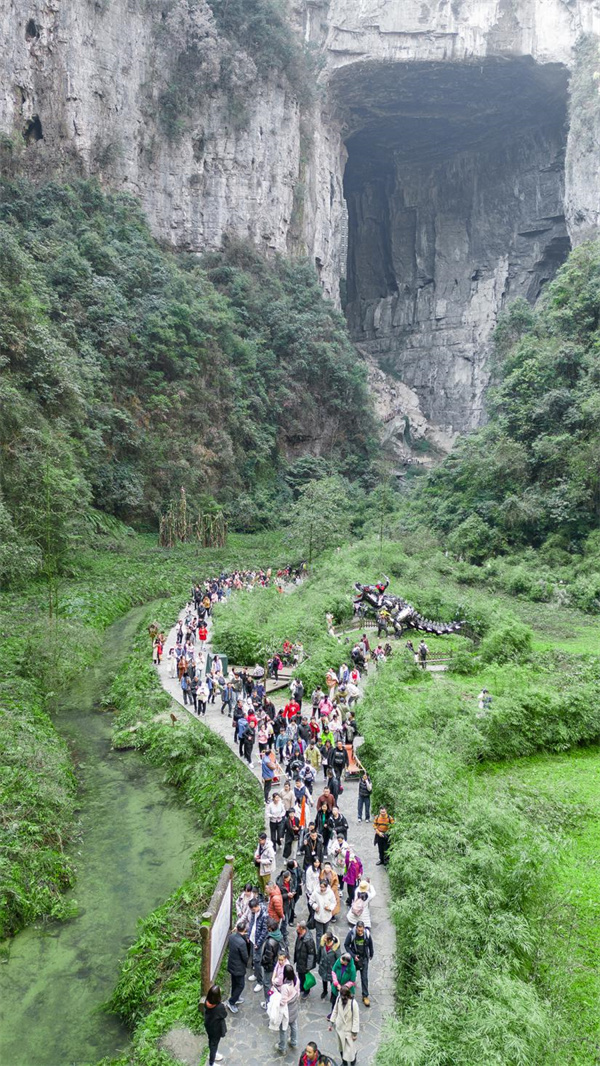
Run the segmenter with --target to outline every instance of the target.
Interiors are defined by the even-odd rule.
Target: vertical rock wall
[[[573,243],[596,234],[600,218],[600,111],[590,101],[597,89],[597,48],[588,50],[581,116],[565,127],[566,77],[576,64],[576,44],[583,34],[600,34],[600,0],[287,0],[294,27],[317,58],[313,104],[301,106],[291,81],[218,33],[208,0],[6,0],[0,8],[0,131],[25,135],[24,166],[33,175],[55,169],[96,174],[109,184],[139,196],[155,234],[176,247],[196,251],[218,246],[226,234],[249,238],[264,251],[309,255],[314,262],[326,294],[337,300],[346,283],[346,247],[349,234],[348,315],[355,338],[401,388],[389,385],[396,398],[409,395],[411,411],[430,421],[432,438],[443,442],[481,420],[491,334],[498,312],[514,294],[534,299]],[[474,77],[496,63],[497,77],[482,95]],[[511,91],[511,68],[520,73]],[[349,217],[342,192],[345,175]]]
[[[26,135],[24,166],[33,174],[59,169],[98,175],[104,182],[139,196],[155,234],[180,249],[199,251],[218,246],[226,233],[249,239],[266,252],[309,253],[319,268],[324,291],[338,297],[339,245],[334,245],[343,215],[342,180],[345,150],[334,119],[322,120],[322,99],[302,122],[296,93],[286,78],[274,72],[259,72],[252,56],[219,35],[209,5],[203,0],[8,0],[0,7],[0,131]]]

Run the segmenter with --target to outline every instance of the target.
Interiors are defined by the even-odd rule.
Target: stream
[[[129,1032],[117,1017],[100,1009],[115,987],[122,958],[136,936],[136,922],[162,902],[190,874],[191,856],[201,843],[200,831],[191,811],[178,802],[175,791],[162,783],[160,770],[147,765],[136,752],[111,752],[112,714],[97,711],[99,701],[127,653],[136,629],[147,608],[135,609],[107,630],[99,663],[89,668],[63,698],[53,721],[70,746],[80,785],[80,841],[72,846],[78,877],[69,895],[78,903],[78,917],[66,922],[41,922],[20,932],[12,941],[8,963],[0,966],[0,1063],[4,1066],[81,1066],[124,1051],[129,1043]]]

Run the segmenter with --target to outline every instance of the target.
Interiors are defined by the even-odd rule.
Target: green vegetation
[[[554,959],[552,931],[545,920],[561,863],[564,834],[572,829],[573,813],[558,787],[552,796],[483,787],[479,768],[536,752],[562,752],[600,737],[600,721],[596,695],[600,670],[598,655],[577,656],[562,649],[575,624],[585,621],[575,612],[517,602],[464,587],[455,577],[461,566],[415,535],[411,542],[381,544],[374,538],[319,559],[308,582],[284,597],[270,591],[237,598],[216,619],[219,645],[239,661],[259,661],[287,636],[300,636],[309,657],[299,670],[309,687],[323,680],[325,670],[348,656],[349,647],[327,636],[323,619],[329,610],[339,622],[349,616],[352,582],[375,580],[382,570],[391,574],[393,587],[430,618],[466,618],[474,637],[427,638],[432,651],[451,650],[451,670],[443,675],[422,674],[398,644],[391,661],[378,670],[357,710],[365,742],[360,754],[373,774],[377,801],[385,802],[396,818],[390,872],[397,940],[397,1015],[377,1057],[382,1064],[477,1066],[484,1062],[563,1066],[565,1048],[575,1044],[577,1004],[588,1009],[587,1033],[594,1032],[599,1020],[592,982],[584,988],[568,975],[571,961],[568,945]],[[596,962],[592,905],[581,927],[583,956]],[[492,707],[482,712],[477,703],[482,686],[492,693]],[[591,833],[589,857],[600,858]],[[548,971],[551,957],[557,970],[551,982]],[[514,617],[513,605],[525,618]]]
[[[374,424],[367,401],[364,369],[346,335],[343,321],[322,297],[314,272],[305,262],[266,264],[253,250],[232,245],[201,268],[196,259],[167,253],[152,239],[136,201],[124,195],[106,196],[94,182],[33,184],[22,180],[0,184],[0,361],[3,371],[0,399],[0,578],[16,583],[43,570],[51,591],[75,544],[83,544],[114,515],[128,523],[157,525],[158,516],[185,487],[191,513],[215,496],[230,507],[232,519],[245,529],[265,528],[291,494],[294,469],[284,455],[318,428],[322,457],[331,472],[364,474],[374,447]]]
[[[315,75],[314,57],[291,26],[285,4],[279,0],[211,0],[210,6],[214,15],[214,27],[206,20],[194,16],[195,0],[188,0],[188,15],[180,8],[172,13],[161,3],[161,18],[154,21],[154,35],[158,51],[152,73],[147,82],[150,115],[157,118],[162,132],[172,143],[196,130],[198,115],[209,96],[223,107],[223,121],[236,129],[247,125],[249,99],[257,93],[256,80],[282,83],[302,106],[309,104],[314,97]],[[195,140],[195,153],[203,153],[203,136]]]
[[[180,789],[187,802],[192,805],[209,837],[195,857],[191,878],[163,905],[142,921],[139,937],[127,955],[110,1007],[133,1027],[133,1048],[121,1062],[149,1066],[159,1062],[155,1039],[177,1022],[202,1031],[199,1012],[201,956],[198,917],[206,908],[227,855],[235,855],[236,887],[253,876],[252,845],[263,825],[260,785],[220,739],[203,724],[181,712],[161,686],[151,660],[147,627],[142,625],[130,656],[114,682],[105,702],[116,709],[115,746],[135,747],[153,763],[164,768],[166,781]],[[175,598],[162,604],[158,623],[167,631],[181,606],[181,599]],[[169,716],[172,708],[177,711],[177,722],[173,727]],[[226,778],[228,790],[221,788]]]
[[[71,839],[75,807],[76,785],[67,746],[58,735],[42,706],[42,697],[24,680],[1,677],[0,685],[0,940],[42,916],[66,918],[70,912],[61,895],[73,883],[73,868],[63,848]]]
[[[39,918],[69,916],[61,893],[73,882],[73,864],[67,846],[74,836],[75,782],[66,746],[54,729],[50,713],[60,694],[97,655],[101,632],[134,605],[172,595],[179,606],[187,597],[193,577],[219,572],[223,567],[267,564],[282,558],[278,537],[243,537],[231,535],[228,549],[199,549],[184,544],[170,552],[156,547],[152,537],[97,538],[93,548],[70,559],[75,573],[58,585],[58,614],[50,621],[44,617],[45,584],[33,582],[20,591],[0,593],[3,645],[0,685],[0,938]]]
[[[600,314],[600,243],[590,243],[576,247],[534,311],[522,301],[514,303],[496,332],[496,383],[488,395],[489,423],[485,428],[461,440],[445,462],[430,475],[418,496],[417,510],[445,533],[449,533],[452,550],[473,563],[512,546],[532,545],[541,549],[547,563],[570,564],[568,553],[574,546],[594,562],[583,570],[590,602],[598,599],[600,584],[598,525],[600,514],[599,458],[600,454],[600,381],[597,356]],[[579,589],[580,600],[585,600],[584,588]]]
[[[600,791],[598,785],[600,750],[595,746],[556,757],[538,756],[486,770],[481,779],[481,788],[496,801],[497,796],[511,795],[520,804],[545,804],[547,822],[557,806],[561,806],[567,816],[562,825],[560,862],[556,865],[544,899],[539,901],[539,908],[545,927],[545,934],[535,965],[536,980],[551,1002],[558,1005],[563,1020],[557,1040],[558,1055],[563,1066],[592,1066],[598,1059],[600,979],[600,884],[598,876],[600,830]]]

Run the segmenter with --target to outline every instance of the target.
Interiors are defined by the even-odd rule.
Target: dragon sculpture
[[[383,631],[387,637],[390,628],[398,639],[406,629],[410,629],[440,635],[460,632],[464,622],[459,621],[448,623],[435,622],[422,617],[412,605],[400,597],[386,593],[390,581],[386,576],[383,582],[372,585],[355,584],[356,595],[354,599],[354,611],[358,613],[373,614],[378,624],[378,635]]]

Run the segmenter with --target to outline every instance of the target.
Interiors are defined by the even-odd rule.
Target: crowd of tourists
[[[263,669],[228,670],[218,655],[207,655],[208,623],[212,609],[234,590],[293,580],[297,576],[288,569],[274,575],[269,571],[238,571],[195,586],[168,653],[170,676],[178,678],[184,703],[198,716],[206,716],[208,704],[231,719],[232,737],[250,768],[260,770],[265,801],[265,829],[260,835],[253,855],[256,875],[236,900],[236,925],[229,937],[227,959],[232,991],[225,999],[219,986],[212,985],[203,1005],[210,1066],[223,1060],[218,1046],[226,1031],[227,1010],[236,1015],[245,1003],[244,994],[248,974],[257,997],[255,1009],[264,1012],[266,1026],[277,1034],[276,1052],[283,1055],[289,1047],[300,1051],[299,1066],[343,1066],[357,1061],[362,1008],[371,1008],[369,968],[377,954],[370,905],[376,894],[368,869],[368,858],[355,846],[344,809],[350,790],[345,783],[349,770],[358,777],[358,789],[352,789],[358,822],[371,822],[371,779],[356,758],[354,743],[358,733],[355,711],[361,675],[370,660],[376,663],[385,650],[371,647],[365,633],[352,649],[348,664],[328,671],[324,680],[307,698],[301,680],[292,679],[287,697],[278,708],[268,693]],[[320,1049],[326,1038],[299,1047],[298,1025],[301,1002],[320,992],[325,1029],[335,1033],[339,1061]],[[372,821],[378,866],[386,864],[393,819],[382,806]],[[300,646],[284,643],[280,657],[292,662],[303,654]]]

